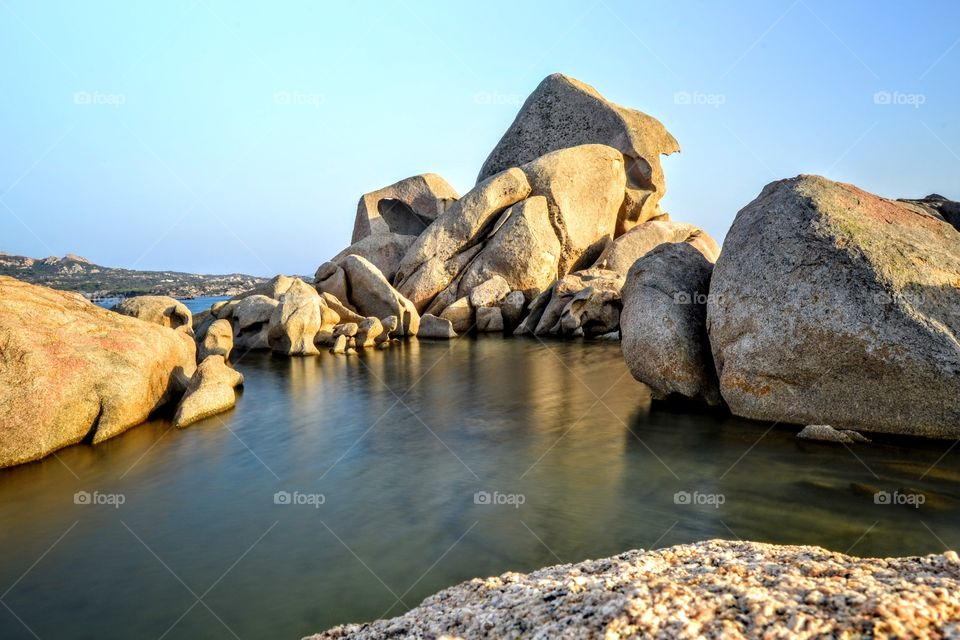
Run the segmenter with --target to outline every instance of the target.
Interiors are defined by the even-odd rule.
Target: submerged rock
[[[945,221],[915,206],[878,197],[855,187],[816,176],[802,176],[769,184],[757,198],[737,214],[713,273],[708,304],[708,330],[722,394],[734,414],[755,419],[800,424],[828,422],[838,428],[944,438],[960,437],[960,233]]]
[[[647,253],[632,266],[621,291],[623,309],[620,319],[621,346],[627,365],[635,379],[648,385],[655,399],[666,399],[675,395],[705,402],[710,405],[720,405],[721,398],[706,329],[706,302],[713,265],[693,246],[683,242],[662,244]]]
[[[155,410],[182,393],[181,379],[192,375],[196,367],[196,344],[187,333],[139,320],[98,307],[78,295],[32,285],[0,275],[0,468],[39,459],[61,448],[84,441],[97,444],[143,422]]]
[[[871,441],[854,430],[838,430],[829,425],[807,425],[795,436],[799,439],[842,443],[846,444],[861,443],[868,443]]]
[[[202,361],[194,374],[178,407],[173,421],[176,428],[183,428],[200,420],[225,411],[233,407],[236,401],[235,387],[243,385],[243,375],[226,365],[223,355],[211,355]]]
[[[960,607],[960,561],[954,551],[920,557],[874,559],[853,557],[812,546],[784,546],[751,542],[714,540],[649,551],[630,551],[613,557],[545,568],[528,574],[506,573],[498,577],[470,580],[427,597],[419,606],[396,618],[337,627],[306,640],[379,640],[403,638],[653,638],[659,639],[831,637],[835,638],[950,637],[956,633]]]
[[[173,329],[182,329],[192,335],[192,314],[184,304],[174,298],[165,296],[138,296],[125,299],[113,307],[112,311],[148,322]]]

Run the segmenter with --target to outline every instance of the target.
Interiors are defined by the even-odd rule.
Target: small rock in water
[[[796,435],[797,439],[842,443],[846,444],[861,443],[870,443],[870,439],[853,430],[838,430],[829,425],[808,425]]]

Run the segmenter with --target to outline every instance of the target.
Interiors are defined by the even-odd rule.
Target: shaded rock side
[[[648,252],[631,267],[621,292],[623,308],[620,317],[621,346],[625,360],[634,378],[650,387],[654,399],[665,399],[676,396],[702,401],[710,405],[720,405],[721,398],[706,329],[706,302],[713,265],[692,245],[681,242],[660,245]]]
[[[456,191],[439,175],[428,173],[410,177],[378,190],[366,194],[360,198],[351,242],[355,243],[370,235],[387,234],[418,235],[439,215],[445,211],[459,197]]]

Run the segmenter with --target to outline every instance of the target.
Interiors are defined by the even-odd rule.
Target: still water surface
[[[161,417],[94,448],[78,445],[40,462],[0,472],[0,638],[295,638],[341,623],[399,614],[441,588],[474,577],[716,537],[813,544],[860,555],[929,553],[960,545],[960,450],[949,443],[893,443],[852,447],[798,443],[791,428],[650,406],[648,393],[628,375],[617,345],[485,337],[444,343],[414,342],[357,356],[290,359],[250,353],[237,363],[247,382],[235,410],[177,432]],[[921,507],[875,504],[876,489],[923,491]],[[87,492],[95,504],[75,504],[76,492]]]

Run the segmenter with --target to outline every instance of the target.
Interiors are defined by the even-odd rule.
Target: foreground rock
[[[192,314],[185,305],[172,297],[162,296],[138,296],[125,299],[113,307],[112,311],[165,327],[176,329],[183,327],[185,331],[192,332]]]
[[[243,375],[226,365],[223,355],[212,355],[203,360],[192,377],[175,414],[173,423],[176,428],[183,428],[200,420],[223,412],[233,407],[236,401],[235,387],[243,385]]]
[[[329,309],[315,289],[299,279],[295,279],[280,299],[279,303],[274,309],[269,323],[268,340],[271,349],[275,352],[290,356],[318,355],[319,351],[315,345],[316,334],[324,328],[332,329],[340,320],[339,316]]]
[[[103,309],[83,299],[80,295],[56,291],[0,276],[0,468],[41,458],[56,450],[83,441],[97,444],[146,420],[150,414],[182,392],[179,380],[194,374],[196,347],[193,339],[183,331],[177,331]]]
[[[855,431],[849,430],[838,430],[829,425],[808,425],[795,436],[799,439],[847,444],[862,443],[868,443],[871,441]]]
[[[676,396],[702,401],[710,405],[720,405],[721,399],[706,329],[706,302],[713,265],[693,245],[682,242],[662,244],[637,260],[630,270],[621,293],[623,308],[620,318],[621,344],[625,360],[634,378],[650,386],[654,399],[665,399]]]
[[[547,290],[531,302],[528,314],[515,331],[516,335],[558,336],[575,337],[604,335],[619,328],[621,304],[620,292],[624,282],[624,277],[613,271],[592,268],[569,274],[558,280]]]
[[[960,437],[960,233],[945,221],[914,205],[892,201],[816,176],[802,176],[769,184],[757,198],[737,214],[713,273],[708,306],[708,330],[723,397],[734,414],[750,418],[799,424],[827,423],[839,428],[944,438]]]
[[[562,74],[552,74],[542,81],[525,102],[512,124],[484,163],[478,178],[478,183],[504,170],[524,164],[553,151],[585,144],[602,144],[618,149],[626,160],[627,190],[617,223],[617,232],[621,233],[639,223],[659,215],[659,202],[666,189],[659,156],[680,151],[679,144],[658,120],[637,110],[625,108],[608,101],[589,85]]]
[[[660,638],[919,637],[930,638],[954,637],[960,629],[960,564],[956,552],[912,558],[861,559],[809,546],[788,546],[715,540],[651,551],[632,551],[609,558],[551,567],[528,574],[507,573],[497,577],[470,580],[429,597],[416,608],[397,618],[335,628],[311,638],[315,640],[342,639],[369,640],[405,637],[496,638]]]

